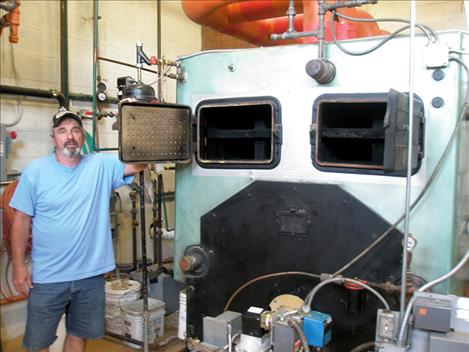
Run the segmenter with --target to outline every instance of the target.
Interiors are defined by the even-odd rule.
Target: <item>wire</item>
[[[161,80],[167,75],[170,70],[172,66],[168,66],[165,71],[164,71],[162,75],[161,75],[154,81],[150,83],[147,84],[149,85],[153,85],[157,83]]]
[[[409,20],[397,18],[382,18],[378,19],[370,18],[357,18],[348,16],[339,12],[336,12],[335,15],[342,18],[352,21],[357,22],[394,22],[410,24],[412,22]],[[416,23],[416,27],[420,29],[427,37],[430,42],[438,42],[438,38],[437,34],[433,30],[433,29],[426,25],[420,23]]]
[[[305,313],[309,313],[311,310],[311,304],[313,299],[316,294],[322,287],[331,283],[339,282],[340,283],[349,282],[357,285],[366,289],[375,295],[383,304],[387,310],[390,310],[390,307],[388,303],[381,294],[368,285],[361,281],[349,278],[339,277],[333,277],[323,281],[317,285],[309,292],[304,301],[303,310]]]
[[[356,56],[360,56],[368,54],[376,50],[389,41],[394,38],[401,32],[410,28],[410,25],[409,25],[402,27],[391,34],[379,43],[373,47],[364,51],[354,52],[347,49],[338,42],[336,36],[334,27],[334,23],[335,11],[333,11],[333,15],[331,17],[331,32],[332,38],[334,43],[340,50],[349,55]]]
[[[454,61],[461,65],[465,70],[468,77],[467,80],[466,94],[461,112],[456,124],[445,148],[435,168],[421,192],[411,205],[410,210],[411,212],[426,193],[441,169],[457,136],[466,112],[466,105],[469,101],[469,71],[466,65],[460,60],[454,57],[450,57],[449,61]],[[388,236],[399,224],[404,218],[406,214],[403,214],[382,234],[358,255],[338,270],[332,275],[334,277],[342,273],[367,254],[378,244]]]
[[[235,297],[244,289],[250,285],[256,282],[266,279],[282,276],[287,276],[296,275],[314,277],[312,278],[320,279],[320,275],[305,272],[297,271],[290,271],[286,272],[281,272],[273,273],[261,276],[259,276],[247,282],[238,288],[231,296],[228,300],[223,310],[223,311],[227,311]]]
[[[360,352],[366,349],[373,347],[375,347],[376,343],[373,341],[369,341],[371,342],[364,343],[358,346],[357,346],[350,351],[351,352]]]
[[[6,127],[12,127],[19,123],[23,116],[23,104],[24,96],[21,96],[16,98],[17,104],[17,109],[18,111],[17,116],[14,121],[6,123],[2,122]],[[21,78],[18,72],[17,65],[16,67],[15,52],[15,46],[11,44],[12,48],[11,49],[11,57],[13,69],[14,76],[16,84],[19,85],[21,82]]]
[[[461,55],[469,55],[469,52],[463,51],[453,50],[449,50],[450,55],[451,53],[455,53]]]

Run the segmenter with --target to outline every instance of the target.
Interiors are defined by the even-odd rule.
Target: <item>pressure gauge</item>
[[[105,101],[107,97],[106,92],[105,92],[107,88],[105,84],[103,82],[99,82],[97,86],[97,99],[102,102],[104,102]]]
[[[98,100],[102,102],[104,102],[106,100],[107,96],[105,92],[98,92],[97,97]]]

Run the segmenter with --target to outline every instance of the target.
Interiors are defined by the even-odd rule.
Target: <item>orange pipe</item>
[[[19,38],[18,35],[18,28],[20,24],[20,0],[17,0],[15,8],[10,12],[7,14],[3,16],[2,21],[4,25],[10,27],[10,32],[9,41],[12,43],[18,43]],[[2,33],[3,27],[0,27],[0,34]]]
[[[0,305],[2,305],[17,302],[21,301],[26,300],[28,296],[24,294],[19,294],[21,295],[18,295],[7,297],[3,299],[0,301]]]
[[[302,38],[287,40],[272,41],[269,34],[286,32],[288,25],[288,18],[286,14],[289,4],[289,0],[252,0],[248,1],[234,0],[201,0],[197,1],[189,0],[182,0],[182,7],[187,16],[196,23],[209,27],[215,30],[235,37],[259,46],[264,46],[301,43],[309,43],[318,41],[315,37]],[[376,23],[353,22],[341,19],[333,25],[338,40],[379,35],[387,33],[381,30]],[[296,32],[317,30],[318,24],[318,1],[304,0],[295,2],[295,9],[297,13],[294,23]],[[347,15],[360,18],[372,18],[367,12],[354,8],[346,8],[339,11]],[[327,13],[326,18],[326,40],[331,40],[329,25],[331,13]]]

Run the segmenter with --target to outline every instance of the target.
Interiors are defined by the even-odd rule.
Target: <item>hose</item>
[[[318,279],[321,277],[318,275],[305,272],[297,271],[291,271],[287,272],[280,272],[269,274],[264,275],[256,277],[245,283],[236,290],[230,297],[225,305],[223,312],[227,311],[235,297],[244,289],[250,285],[254,283],[262,280],[271,278],[275,277],[284,276],[296,275],[312,277]]]
[[[338,282],[342,283],[345,282],[349,282],[357,285],[366,289],[375,295],[384,305],[386,310],[390,310],[390,307],[388,303],[381,294],[380,294],[375,290],[368,285],[358,280],[353,279],[349,278],[337,277],[333,277],[323,281],[314,287],[308,294],[305,299],[303,307],[303,312],[308,313],[311,311],[311,304],[314,297],[319,290],[324,286],[328,284]]]
[[[365,343],[364,343],[358,346],[357,346],[350,351],[351,352],[360,352],[365,350],[366,349],[373,347],[375,347],[376,343],[373,341]]]

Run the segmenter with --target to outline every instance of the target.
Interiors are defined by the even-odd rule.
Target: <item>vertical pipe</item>
[[[411,191],[412,161],[412,147],[413,125],[413,114],[414,106],[413,102],[414,90],[414,59],[416,12],[416,5],[415,0],[411,0],[410,5],[410,30],[409,53],[409,110],[408,133],[407,173],[406,182],[405,207],[404,237],[403,246],[401,281],[400,304],[400,311],[401,325],[403,321],[406,303],[406,279],[408,256],[408,252],[407,245],[409,234],[410,211]],[[405,343],[403,340],[401,343]]]
[[[93,66],[92,89],[92,117],[93,125],[92,129],[93,143],[93,150],[96,150],[98,147],[97,142],[97,94],[96,90],[97,72],[98,43],[98,7],[98,0],[93,0]]]
[[[294,0],[290,0],[289,2],[289,6],[287,11],[288,21],[288,27],[287,32],[290,33],[294,32],[295,31],[294,26],[294,18],[296,14],[295,8],[294,5]]]
[[[318,0],[318,9],[319,25],[317,39],[318,37],[318,59],[323,59],[324,57],[324,51],[325,29],[325,1],[323,0]]]
[[[157,187],[157,183],[156,179],[152,179],[153,199],[153,207],[152,205],[153,222],[152,226],[153,232],[153,255],[154,263],[158,263],[156,262],[159,261],[158,250],[157,251],[158,245],[157,228],[158,224],[157,215],[157,200],[158,194]]]
[[[163,183],[163,176],[162,174],[158,174],[158,214],[157,218],[158,232],[158,264],[158,268],[162,268],[162,205]]]
[[[157,86],[157,96],[158,100],[162,102],[163,101],[162,96],[162,73],[161,71],[162,67],[160,63],[161,55],[162,57],[161,46],[161,0],[157,0],[157,48],[158,68],[158,72],[157,77],[158,81]]]
[[[143,326],[144,348],[144,352],[148,352],[148,319],[149,321],[148,302],[147,262],[146,251],[146,237],[145,210],[144,177],[144,171],[140,171],[139,176],[140,179],[139,184],[140,201],[141,239],[142,265],[142,287],[143,309],[143,316],[144,322]]]
[[[60,73],[61,91],[65,98],[65,107],[69,110],[69,93],[68,70],[68,13],[67,0],[61,0],[60,3],[60,42]]]
[[[129,194],[132,204],[131,215],[132,213],[132,254],[133,266],[133,270],[137,270],[138,269],[137,258],[137,227],[138,223],[137,219],[136,198],[136,193],[137,192],[133,191],[129,193]]]

